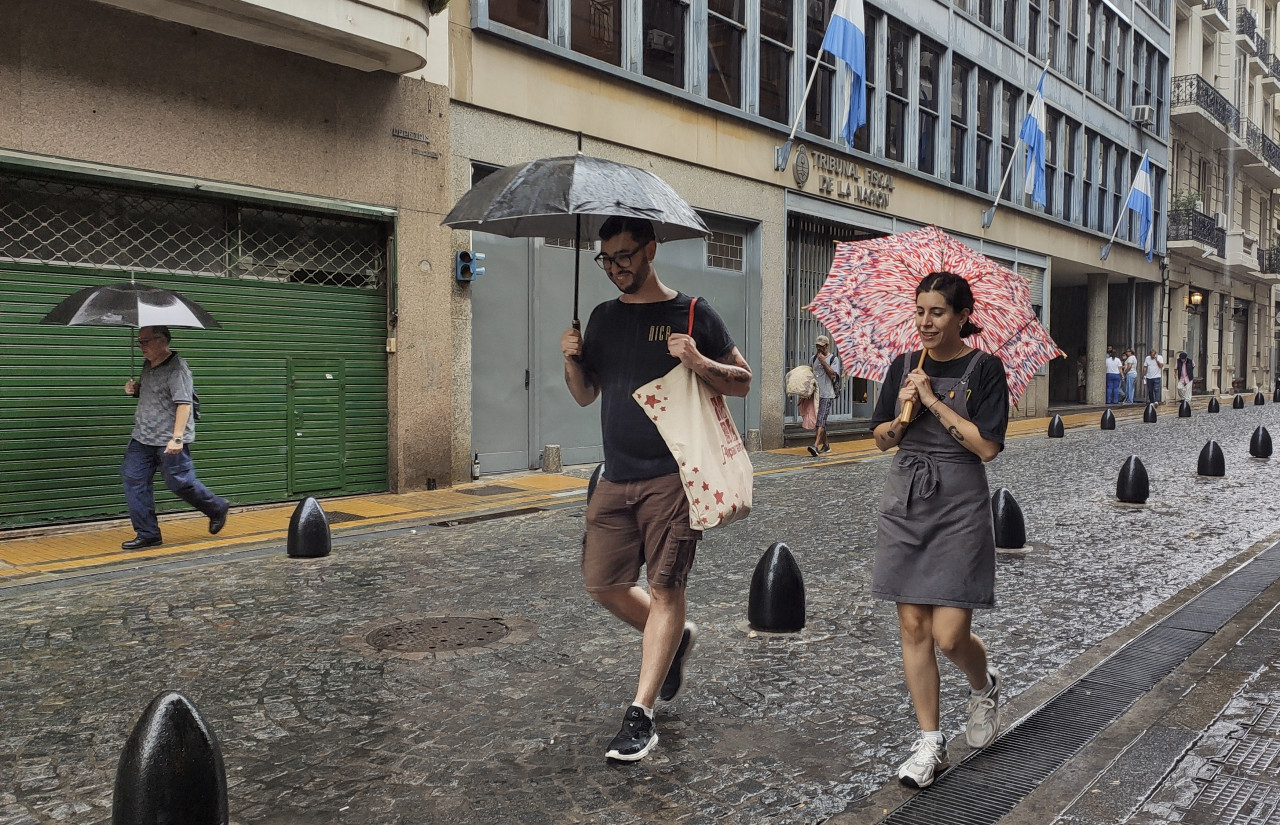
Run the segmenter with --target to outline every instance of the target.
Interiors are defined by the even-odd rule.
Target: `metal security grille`
[[[92,182],[25,176],[0,169],[0,261],[239,278],[278,282],[341,286],[375,290],[382,287],[387,273],[387,223],[277,209],[209,198],[193,198]]]

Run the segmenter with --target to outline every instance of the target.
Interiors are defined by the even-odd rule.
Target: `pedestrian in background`
[[[899,391],[882,393],[873,415],[874,438],[881,451],[898,446],[879,506],[872,595],[896,603],[901,635],[904,676],[921,730],[909,757],[898,769],[898,780],[909,787],[926,788],[948,764],[946,738],[940,727],[940,680],[937,649],[965,673],[969,686],[965,738],[975,749],[989,745],[998,734],[1001,676],[989,663],[985,645],[971,630],[972,610],[994,607],[995,547],[985,462],[994,459],[1003,448],[1009,412],[1009,390],[1001,359],[966,345],[963,338],[982,332],[968,320],[975,302],[968,282],[953,273],[939,272],[924,277],[917,289],[916,325],[926,354],[908,353],[894,360],[884,384]],[[915,416],[903,425],[901,411],[909,401]]]
[[[1144,368],[1148,401],[1157,404],[1162,404],[1162,390],[1161,385],[1164,362],[1163,357],[1158,355],[1156,350],[1152,349],[1144,360]]]
[[[817,404],[815,444],[808,447],[809,453],[815,457],[830,450],[826,427],[827,420],[837,394],[835,384],[839,378],[841,370],[839,354],[830,354],[830,338],[826,335],[819,335],[815,340],[815,353],[810,362],[817,384]]]
[[[1119,403],[1121,397],[1120,393],[1122,384],[1122,360],[1115,355],[1114,347],[1108,345],[1106,353],[1106,396],[1105,403],[1109,405]]]
[[[1087,383],[1088,361],[1086,354],[1083,351],[1079,353],[1077,361],[1077,397],[1079,403],[1085,403],[1087,398]]]
[[[1124,394],[1124,399],[1125,403],[1130,404],[1134,403],[1136,387],[1137,373],[1137,361],[1135,352],[1131,349],[1126,349],[1124,353],[1123,364]]]
[[[1180,400],[1190,402],[1192,397],[1194,378],[1194,363],[1187,353],[1179,351],[1175,367],[1175,378]]]
[[[121,472],[130,518],[136,537],[121,544],[124,550],[134,550],[163,544],[154,504],[154,477],[158,468],[168,489],[209,518],[209,532],[216,535],[225,524],[229,507],[227,500],[212,493],[196,476],[189,447],[195,437],[193,409],[196,397],[191,370],[177,352],[170,349],[171,333],[166,326],[150,326],[139,329],[137,341],[145,361],[138,380],[130,379],[124,385],[125,394],[139,398],[135,413],[135,425],[121,465]]]
[[[605,460],[604,471],[588,504],[582,559],[585,589],[598,603],[642,633],[640,674],[634,699],[626,710],[620,731],[609,744],[605,757],[625,761],[640,761],[659,741],[654,715],[657,700],[674,700],[684,684],[684,667],[696,644],[697,627],[686,619],[686,584],[701,533],[690,526],[688,502],[674,457],[653,422],[632,397],[633,391],[683,363],[718,393],[741,397],[749,392],[752,375],[719,315],[703,300],[696,301],[693,337],[681,332],[689,327],[691,297],[663,285],[652,265],[657,246],[652,224],[646,220],[613,216],[600,227],[601,253],[595,259],[622,294],[594,308],[584,335],[570,328],[561,337],[566,383],[573,398],[583,407],[601,397],[601,424]],[[637,584],[642,564],[646,570],[648,592]]]

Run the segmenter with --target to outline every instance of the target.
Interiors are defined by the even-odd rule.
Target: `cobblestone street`
[[[703,630],[684,695],[659,711],[660,746],[637,765],[607,765],[602,753],[632,695],[639,663],[639,639],[581,592],[578,569],[583,507],[581,499],[535,512],[449,527],[405,527],[336,541],[332,556],[318,560],[288,559],[281,547],[0,590],[0,823],[109,823],[112,785],[122,745],[145,705],[162,689],[187,694],[219,739],[228,777],[231,821],[243,825],[302,823],[808,823],[824,821],[887,783],[917,732],[901,676],[893,609],[867,596],[876,506],[888,460],[832,462],[758,453],[754,514],[701,543],[690,589],[690,616]],[[1005,677],[1011,700],[1229,561],[1245,561],[1280,534],[1280,501],[1274,495],[1280,464],[1248,457],[1249,434],[1261,423],[1280,436],[1280,405],[1179,418],[1168,403],[1154,425],[1124,419],[1115,432],[1080,427],[1055,440],[1039,434],[1015,440],[988,469],[992,488],[1008,487],[1023,509],[1031,547],[1025,554],[1001,553],[997,584],[998,610],[977,614],[975,624]],[[419,660],[379,652],[363,640],[366,633],[401,616],[503,617],[532,630],[527,641]],[[806,579],[808,626],[797,636],[754,633],[744,623],[751,575],[757,559],[775,540],[788,543]],[[1143,507],[1115,502],[1116,474],[1129,454],[1140,456],[1151,478],[1151,500]],[[955,736],[963,724],[964,678],[943,666],[944,731]],[[1228,467],[1224,479],[1195,476],[1197,454],[1210,437],[1221,443]]]

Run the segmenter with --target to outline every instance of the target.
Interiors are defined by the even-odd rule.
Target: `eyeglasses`
[[[627,252],[621,252],[612,256],[601,253],[597,255],[594,259],[601,269],[607,270],[611,265],[620,268],[626,268],[630,266],[632,258],[637,255],[643,247],[643,244]]]
[[[156,340],[155,336],[148,338],[138,338],[137,343],[144,346]]]

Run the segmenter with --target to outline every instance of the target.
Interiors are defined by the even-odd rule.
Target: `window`
[[[1028,9],[1028,25],[1027,50],[1033,57],[1043,58],[1042,47],[1042,39],[1040,35],[1041,19],[1041,0],[1029,0]]]
[[[618,66],[621,66],[621,45],[622,37],[621,0],[571,0],[571,18],[570,22],[572,51]]]
[[[1130,29],[1124,25],[1120,25],[1117,32],[1115,66],[1116,70],[1115,95],[1115,106],[1123,113],[1128,114],[1125,106],[1127,91],[1127,83],[1126,79],[1128,44],[1130,37]]]
[[[1001,162],[999,171],[1009,167],[1012,161],[1015,148],[1018,142],[1020,122],[1018,110],[1022,93],[1010,83],[1002,84],[1001,129]],[[999,196],[1005,199],[1011,199],[1012,179],[1008,178]]]
[[[646,77],[681,88],[686,88],[685,67],[685,41],[687,6],[679,0],[644,0],[642,9],[643,21],[643,72]]]
[[[1059,134],[1062,118],[1056,113],[1048,111],[1047,116],[1045,150],[1045,211],[1050,214],[1057,214],[1056,201],[1056,182],[1059,160]]]
[[[939,121],[939,85],[943,51],[942,47],[922,40],[920,46],[919,75],[919,136],[917,166],[920,171],[931,175],[936,172],[936,161]]]
[[[547,0],[489,0],[489,16],[492,21],[506,25],[535,36],[544,38],[548,36]]]
[[[951,113],[950,180],[959,185],[966,184],[968,138],[969,130],[969,80],[972,75],[972,66],[953,56],[951,76]]]
[[[1003,0],[1003,20],[1002,33],[1005,38],[1012,42],[1018,42],[1017,15],[1018,0]]]
[[[1048,18],[1047,44],[1048,48],[1048,61],[1056,70],[1065,71],[1061,61],[1061,55],[1059,47],[1061,8],[1061,0],[1047,0]]]
[[[888,76],[886,86],[886,116],[884,138],[885,143],[884,150],[886,158],[901,162],[905,160],[906,134],[909,87],[909,57],[911,42],[910,34],[894,24],[890,24],[888,40]]]
[[[1082,206],[1082,225],[1091,228],[1098,228],[1094,219],[1096,214],[1094,207],[1096,171],[1094,158],[1098,148],[1098,137],[1086,129],[1085,136],[1083,196],[1081,200]]]
[[[1090,1],[1085,8],[1086,19],[1085,24],[1085,46],[1086,50],[1085,83],[1086,90],[1098,95],[1097,78],[1095,68],[1101,11],[1101,3]]]
[[[760,0],[759,110],[759,114],[767,118],[788,124],[791,116],[788,91],[792,56],[790,14],[792,5],[791,0]]]
[[[707,267],[743,272],[743,255],[745,236],[739,234],[713,231],[710,239],[707,243]]]
[[[1079,125],[1066,120],[1063,141],[1064,172],[1063,177],[1061,214],[1064,220],[1069,222],[1074,220],[1075,191],[1074,187],[1078,168],[1079,152],[1078,146],[1079,134]]]
[[[866,29],[865,35],[866,41],[866,124],[854,134],[854,149],[867,153],[871,153],[871,134],[874,127],[874,115],[876,108],[873,104],[875,97],[875,84],[878,72],[881,68],[876,55],[877,32],[884,24],[885,18],[874,15],[868,10],[865,17]]]
[[[836,72],[833,57],[820,49],[835,0],[814,0],[807,3],[806,36],[806,78],[813,72],[815,62],[820,63],[806,102],[805,111],[805,131],[828,139],[834,135],[834,88]]]
[[[1066,0],[1068,7],[1066,57],[1065,73],[1073,80],[1078,80],[1077,62],[1079,46],[1080,0]]]
[[[1130,75],[1130,105],[1142,105],[1143,97],[1141,90],[1142,68],[1142,60],[1145,53],[1145,42],[1135,34],[1132,50],[1132,71]]]
[[[995,116],[997,85],[994,76],[983,70],[978,70],[977,115],[977,130],[975,164],[975,187],[980,191],[990,194],[995,182],[991,178],[991,154],[994,143],[995,129]]]
[[[1098,81],[1099,95],[1105,100],[1112,102],[1110,85],[1113,53],[1115,46],[1115,38],[1116,20],[1110,12],[1105,11],[1101,23],[1101,45],[1099,49],[1099,56],[1101,61],[1100,74]]]
[[[741,106],[742,88],[742,56],[745,28],[743,24],[744,4],[730,0],[708,0],[708,96],[713,100],[735,107]]]
[[[994,4],[995,0],[978,0],[978,13],[979,21],[986,26],[993,27],[994,13]]]

